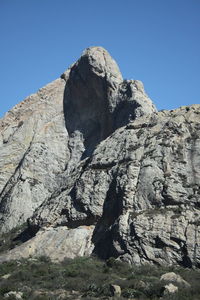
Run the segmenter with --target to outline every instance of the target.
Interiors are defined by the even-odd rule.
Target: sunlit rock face
[[[29,230],[37,235],[20,246],[1,256],[0,260],[46,254],[54,259],[94,254],[104,259],[112,256],[133,264],[153,263],[162,264],[181,264],[187,266],[199,266],[200,260],[199,245],[200,205],[200,105],[186,106],[173,111],[158,111],[145,93],[143,84],[136,80],[124,80],[116,63],[105,49],[98,47],[92,47],[85,50],[81,58],[56,80],[29,97],[9,111],[1,121],[0,156],[0,185],[1,189],[0,216],[1,232],[6,232],[28,220]],[[43,246],[48,243],[48,247]]]

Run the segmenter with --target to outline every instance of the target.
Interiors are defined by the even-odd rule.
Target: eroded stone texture
[[[101,258],[115,257],[134,264],[151,263],[166,264],[182,264],[186,266],[199,266],[200,260],[199,244],[200,240],[199,232],[200,184],[200,105],[186,106],[173,111],[157,111],[145,92],[141,82],[134,80],[123,80],[117,65],[104,48],[93,47],[86,50],[78,61],[57,80],[40,91],[21,107],[14,108],[2,121],[1,164],[2,171],[0,177],[2,189],[1,200],[1,213],[2,231],[6,231],[30,217],[28,223],[31,230],[35,232],[39,230],[35,238],[26,242],[40,250],[38,236],[45,240],[47,235],[55,235],[55,230],[59,230],[59,239],[65,238],[64,232],[73,232],[75,238],[83,226],[92,228],[89,235],[90,250]],[[80,254],[73,247],[73,238],[69,249],[65,248],[65,256],[69,258],[72,252],[82,256],[86,253],[88,236],[83,234],[81,241],[85,248]],[[58,257],[60,249],[52,237],[49,252],[47,247],[45,254],[52,257],[55,250]],[[27,252],[25,244],[12,250],[12,257],[22,255]],[[47,233],[47,227],[52,229]]]
[[[49,198],[53,191],[58,188],[61,180],[60,176],[63,172],[70,155],[67,143],[68,139],[68,134],[65,127],[65,123],[63,113],[63,95],[65,84],[64,79],[59,79],[39,90],[37,94],[32,95],[9,111],[0,122],[0,186],[1,190],[0,199],[0,232],[7,231],[23,223],[45,199]]]
[[[7,251],[7,253],[0,256],[0,262],[23,258],[34,257],[49,256],[54,261],[62,261],[65,257],[72,258],[79,256],[88,256],[92,253],[93,247],[91,240],[93,230],[93,226],[82,226],[76,229],[69,229],[65,226],[66,227],[51,228],[53,227],[45,228],[37,233],[35,237],[14,249]]]
[[[62,193],[43,204],[36,212],[31,222],[36,226],[41,227],[47,223],[57,226],[64,225],[73,228],[77,226],[96,224],[92,240],[95,246],[94,253],[103,258],[107,258],[111,256],[118,257],[128,262],[138,264],[148,262],[168,265],[176,263],[189,266],[198,265],[200,257],[199,248],[199,203],[200,167],[199,138],[197,133],[199,129],[200,105],[195,105],[191,107],[184,107],[171,112],[167,111],[156,113],[149,118],[142,117],[117,130],[110,136],[99,144],[91,157],[86,159],[79,164],[73,175],[74,179],[63,187]]]

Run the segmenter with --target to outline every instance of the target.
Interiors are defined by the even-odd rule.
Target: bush
[[[128,264],[115,259],[115,258],[112,257],[110,258],[106,261],[106,266],[111,269],[112,269],[112,272],[117,273],[118,273],[122,276],[129,276],[131,272],[132,268]]]
[[[123,290],[122,295],[124,296],[122,297],[129,298],[133,298],[143,296],[145,295],[141,292],[137,290],[133,289],[129,289],[131,288]]]
[[[83,299],[94,299],[97,297],[102,298],[110,297],[110,284],[120,285],[122,292],[122,299],[134,297],[141,300],[158,299],[161,295],[161,289],[163,284],[160,280],[160,276],[166,272],[173,271],[180,275],[191,284],[191,288],[185,289],[179,287],[179,291],[175,295],[165,296],[165,299],[177,300],[179,299],[186,300],[195,300],[199,299],[200,291],[199,280],[200,282],[200,271],[196,270],[179,268],[171,268],[157,267],[150,265],[145,265],[140,267],[136,266],[130,266],[115,259],[111,258],[105,262],[92,257],[84,257],[72,259],[67,259],[61,263],[54,263],[44,256],[37,259],[28,259],[14,262],[12,261],[4,263],[0,265],[0,300],[3,299],[3,295],[10,291],[22,291],[24,294],[24,299],[31,300],[47,299],[50,300],[57,299],[56,293],[59,289],[69,291],[69,296],[66,296],[66,299],[77,299],[77,295],[70,294],[70,291],[74,290],[81,295],[84,295]],[[45,291],[35,299],[34,291]],[[12,274],[9,278],[5,279],[1,277],[6,274]]]

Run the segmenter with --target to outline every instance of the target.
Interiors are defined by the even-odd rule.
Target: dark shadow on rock
[[[82,159],[91,155],[98,144],[112,134],[116,129],[125,125],[136,118],[136,110],[140,105],[134,98],[131,86],[132,83],[125,80],[121,82],[111,78],[110,73],[106,73],[104,69],[96,71],[94,65],[93,66],[87,55],[81,57],[77,63],[71,68],[65,87],[63,103],[65,123],[70,139],[74,139],[73,148],[70,143],[71,151],[77,150],[78,141],[83,145],[84,149],[82,153]]]
[[[18,241],[23,243],[31,239],[35,236],[39,229],[39,228],[27,227],[14,238],[13,241],[17,242]]]
[[[79,63],[73,66],[70,72],[69,79],[67,80],[64,95],[64,102],[63,100],[65,123],[70,138],[76,138],[77,131],[82,140],[85,150],[82,156],[84,158],[91,155],[94,150],[96,145],[102,140],[109,136],[113,132],[112,115],[109,109],[109,105],[107,97],[107,88],[108,84],[105,77],[100,77],[92,71],[87,56],[82,56]]]
[[[103,214],[97,223],[93,235],[92,242],[94,243],[95,247],[92,253],[102,259],[108,259],[109,257],[113,257],[117,258],[119,255],[118,251],[114,248],[113,242],[115,239],[119,240],[118,231],[119,233],[118,227],[118,223],[117,218],[122,214],[123,206],[122,200],[123,198],[123,192],[120,187],[117,186],[117,182],[115,177],[113,180],[107,193],[103,208]]]

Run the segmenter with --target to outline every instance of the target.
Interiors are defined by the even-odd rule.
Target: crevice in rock
[[[146,259],[144,260],[155,262],[152,260],[148,258],[150,257],[148,257],[146,252],[142,244],[142,240],[141,239],[138,235],[135,229],[135,226],[133,222],[130,225],[130,230],[131,238],[134,239],[134,244],[136,247],[138,251],[140,258],[144,257]],[[137,245],[138,242],[138,247]]]
[[[72,229],[82,226],[90,226],[95,225],[98,221],[98,217],[91,215],[93,214],[88,214],[85,218],[81,219],[80,218],[76,220],[70,220],[70,217],[69,220],[70,221],[62,222],[58,225],[60,226],[66,226],[71,229]],[[68,214],[69,213],[65,211],[64,215],[65,213],[66,217]]]
[[[178,200],[180,201],[175,200],[169,195],[167,189],[168,187],[164,182],[163,187],[163,188],[161,192],[162,197],[162,201],[165,206],[175,206],[183,204],[183,201]]]
[[[32,227],[34,226],[30,227],[29,226],[27,222],[27,228],[24,229],[26,230],[24,230],[13,239],[13,241],[19,241],[23,243],[24,243],[29,240],[33,238],[37,233],[39,231],[39,227]]]
[[[189,256],[187,248],[187,242],[177,237],[171,237],[171,240],[175,242],[180,246],[180,250],[182,255],[182,261],[180,262],[179,263],[185,267],[190,268],[194,265],[193,264]]]
[[[165,244],[159,236],[156,236],[155,241],[155,247],[158,248],[162,249],[167,246],[166,243]]]
[[[115,227],[119,225],[117,225],[117,221],[118,217],[122,214],[123,206],[122,202],[123,196],[123,192],[119,186],[118,186],[116,178],[114,178],[110,185],[104,204],[103,208],[103,212],[102,216],[97,223],[93,234],[92,241],[95,246],[93,253],[102,259],[106,259],[112,256],[116,258],[120,255],[115,248],[113,242],[116,237],[116,232]]]

